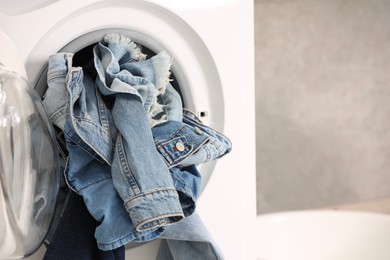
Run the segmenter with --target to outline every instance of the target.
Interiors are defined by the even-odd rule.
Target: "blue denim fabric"
[[[125,260],[125,251],[124,246],[108,251],[102,251],[97,248],[96,241],[94,237],[95,229],[98,224],[96,220],[90,215],[84,204],[82,197],[72,192],[70,192],[65,208],[56,230],[51,238],[46,250],[43,260],[114,260]]]
[[[109,44],[98,43],[94,49],[94,60],[97,73],[96,84],[101,94],[107,98],[115,97],[114,104],[110,110],[115,125],[118,130],[112,162],[112,176],[114,185],[123,201],[128,212],[137,230],[142,231],[149,230],[177,222],[184,217],[180,204],[177,192],[172,181],[169,170],[164,161],[158,153],[155,147],[147,116],[149,91],[142,92],[151,85],[154,90],[154,85],[145,78],[132,75],[128,70],[120,70],[119,61],[123,53],[121,47],[121,42],[111,49]],[[139,65],[139,71],[148,71],[151,65]],[[155,94],[153,90],[153,99]],[[89,144],[94,146],[93,142]],[[139,88],[145,86],[146,88]]]
[[[190,111],[182,108],[181,97],[171,85],[168,85],[164,94],[161,95],[162,102],[168,122],[155,126],[152,130],[157,149],[164,159],[170,169],[172,178],[175,186],[179,193],[179,196],[185,216],[189,216],[195,211],[196,203],[201,187],[201,176],[196,167],[196,165],[215,159],[222,156],[231,151],[231,142],[227,137],[206,126]]]
[[[224,135],[213,129],[204,125],[196,115],[189,110],[182,108],[180,96],[172,86],[168,85],[165,92],[161,97],[164,108],[164,112],[168,120],[168,124],[162,124],[155,126],[152,130],[158,150],[163,157],[170,168],[176,166],[183,167],[193,165],[198,165],[221,157],[231,151],[232,147],[231,141]],[[183,151],[178,151],[177,148],[178,143],[182,143],[178,145],[183,147]]]
[[[109,86],[112,85],[111,80],[118,79],[132,86],[132,88],[119,89],[120,92],[132,93],[141,97],[145,109],[148,114],[151,126],[163,122],[163,118],[157,121],[153,119],[155,115],[162,111],[162,107],[157,101],[157,96],[165,92],[166,85],[169,83],[170,70],[172,58],[164,50],[148,60],[144,60],[145,56],[141,52],[137,45],[126,36],[112,33],[105,35],[103,42],[98,44],[94,50],[95,67],[98,68],[101,64],[105,69],[106,79],[101,72],[99,75],[100,80],[104,82]],[[132,62],[135,60],[139,62]]]
[[[231,151],[232,147],[231,141],[226,136],[211,128],[204,125],[198,117],[188,109],[182,109],[182,101],[180,96],[174,88],[169,84],[168,84],[165,92],[159,96],[163,107],[163,113],[166,117],[168,121],[179,121],[190,127],[198,136],[207,136],[209,140],[201,146],[198,150],[196,148],[191,154],[181,161],[177,166],[182,167],[193,165],[198,165],[221,157]],[[168,166],[172,167],[172,166],[167,159]]]
[[[192,127],[197,134],[201,135],[205,135],[209,137],[209,141],[205,144],[197,151],[191,156],[182,161],[180,166],[196,165],[220,158],[228,153],[232,150],[232,144],[230,140],[226,136],[211,128],[205,125],[197,118],[195,114],[188,110],[184,108],[183,115],[183,123],[184,123]]]
[[[73,54],[69,53],[60,53],[50,56],[49,58],[47,79],[48,87],[43,100],[43,104],[45,109],[48,114],[50,121],[55,125],[61,129],[63,129],[65,124],[66,102],[67,100],[66,83],[66,76],[69,70],[72,66],[72,62]]]
[[[226,137],[208,128],[197,122],[195,124],[189,121],[192,125],[187,124],[183,122],[173,121],[160,124],[152,128],[152,132],[157,150],[164,159],[171,173],[172,180],[174,181],[174,185],[178,192],[184,215],[189,216],[195,211],[196,203],[201,187],[201,175],[195,166],[209,160],[214,159],[223,155],[230,151],[231,147],[230,142]],[[209,132],[201,131],[200,128],[201,127]],[[190,112],[184,110],[185,115]],[[189,160],[192,164],[186,164]]]
[[[194,154],[198,150],[209,141],[209,136],[204,134],[200,134],[196,133],[194,128],[181,122],[175,121],[168,121],[168,122],[155,126],[152,130],[156,147],[159,153],[161,154],[169,168],[171,168],[180,165],[182,161]]]
[[[170,169],[172,179],[176,188],[178,192],[181,205],[183,212],[186,217],[191,216],[195,212],[197,200],[200,194],[202,182],[202,177],[200,173],[195,165],[193,165],[186,167],[182,168],[174,167]]]
[[[111,63],[111,67],[107,73],[111,73],[112,77],[123,79],[124,83],[130,76],[130,83],[134,83],[131,93],[140,97],[148,114],[151,127],[166,120],[159,118],[159,120],[153,119],[155,115],[162,111],[163,107],[157,102],[157,96],[165,92],[165,87],[169,82],[170,68],[172,58],[164,51],[145,61],[146,56],[141,51],[137,44],[133,42],[126,36],[112,33],[105,35],[102,44],[112,51],[118,64]],[[67,96],[66,87],[66,75],[72,66],[73,53],[58,53],[50,56],[48,66],[48,88],[43,99],[43,103],[52,123],[62,129],[64,128]],[[103,63],[106,62],[110,63],[111,61],[104,60]],[[128,88],[123,91],[129,91]]]
[[[156,260],[192,259],[193,260],[197,259],[202,260],[223,260],[224,258],[223,254],[204,225],[201,219],[197,213],[195,213],[174,225],[167,227],[161,236],[162,240],[160,248]]]
[[[157,125],[166,121],[177,121],[181,122],[183,119],[183,106],[180,95],[177,92],[170,83],[168,83],[165,88],[165,92],[161,93],[158,97],[159,102],[162,106],[162,111],[154,116],[155,121],[154,119],[155,124],[151,125],[153,127]]]
[[[98,152],[104,151],[112,147],[111,137],[109,133],[105,132],[101,125],[106,125],[108,128],[112,122],[109,113],[105,114],[104,121],[100,122],[93,122],[92,119],[96,112],[98,100],[101,98],[98,92],[88,76],[83,77],[83,71],[79,69],[72,69],[68,75],[69,106],[68,107],[67,119],[64,130],[67,148],[69,155],[65,175],[68,185],[75,191],[83,196],[86,205],[91,215],[101,224],[96,228],[95,235],[99,249],[104,250],[111,250],[119,247],[133,240],[140,241],[147,241],[155,238],[160,235],[162,229],[160,228],[143,232],[138,232],[125,209],[122,201],[113,185],[112,168]],[[108,112],[104,110],[104,103],[100,103],[101,106],[99,112]],[[110,128],[114,134],[115,127],[114,125]],[[93,142],[88,144],[86,140]],[[101,147],[106,147],[106,149],[101,149]],[[110,155],[109,151],[105,155]]]

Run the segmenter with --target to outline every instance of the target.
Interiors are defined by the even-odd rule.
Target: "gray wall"
[[[256,60],[257,170],[258,213],[311,208],[390,197],[390,0],[255,0]]]

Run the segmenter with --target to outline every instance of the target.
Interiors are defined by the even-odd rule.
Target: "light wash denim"
[[[164,123],[159,124],[152,128],[152,132],[157,149],[164,158],[170,171],[175,186],[178,191],[183,210],[185,216],[189,216],[195,211],[196,203],[201,187],[201,175],[195,166],[211,160],[215,160],[231,151],[231,142],[227,137],[206,126],[190,111],[182,108],[180,96],[174,88],[170,85],[167,85],[165,93],[161,95],[162,102],[164,107],[163,111],[168,121]]]
[[[98,102],[102,98],[89,77],[83,74],[82,70],[75,68],[70,71],[68,78],[69,103],[66,123],[64,130],[67,149],[69,153],[65,175],[69,187],[79,194],[83,196],[86,205],[90,213],[101,224],[96,228],[95,235],[99,249],[104,250],[111,250],[126,244],[131,241],[147,241],[158,237],[163,229],[159,228],[142,232],[137,231],[125,208],[121,199],[113,184],[112,173],[112,167],[106,161],[111,152],[104,153],[108,149],[113,149],[111,138],[115,135],[115,127],[111,118],[111,114],[106,109],[104,103],[100,103],[99,111],[97,108]],[[101,123],[91,121],[99,112],[105,116]],[[112,132],[105,132],[101,125],[107,126]],[[98,152],[103,153],[103,158]]]
[[[66,103],[67,99],[66,84],[66,76],[69,70],[72,66],[72,62],[73,54],[69,53],[60,53],[49,56],[47,79],[48,87],[46,91],[43,101],[43,105],[49,116],[50,121],[56,126],[60,128],[60,129],[64,129],[65,123]]]
[[[161,98],[163,106],[163,113],[157,116],[165,116],[167,122],[159,124],[152,128],[152,131],[157,150],[164,158],[171,172],[171,175],[180,198],[181,203],[185,216],[189,216],[195,211],[197,199],[201,189],[201,175],[196,166],[210,160],[214,160],[230,152],[232,146],[230,140],[222,134],[206,126],[190,111],[186,109],[182,110],[182,101],[180,96],[172,86],[168,84],[164,93],[158,97]]]
[[[200,173],[195,165],[193,165],[186,167],[182,168],[174,167],[170,169],[172,179],[177,190],[179,195],[181,205],[183,212],[186,217],[191,216],[195,212],[197,200],[200,194],[202,185],[202,177]]]
[[[156,260],[173,260],[177,259],[179,260],[183,259],[200,260],[221,260],[225,259],[222,252],[206,228],[198,214],[196,213],[174,225],[167,227],[161,236],[162,240]]]
[[[228,153],[232,150],[232,144],[230,140],[226,136],[211,128],[203,124],[199,118],[193,113],[190,110],[184,109],[183,114],[183,123],[187,124],[193,128],[195,133],[199,135],[205,135],[209,137],[209,141],[205,144],[191,156],[187,158],[181,162],[180,166],[187,166],[195,164],[196,165],[208,162],[208,161],[213,160],[220,158]]]
[[[157,96],[165,92],[166,85],[169,81],[171,63],[172,59],[166,51],[162,51],[149,59],[145,60],[145,55],[143,55],[137,45],[126,36],[112,33],[105,35],[103,42],[99,43],[94,49],[94,60],[96,69],[100,68],[98,79],[106,83],[114,91],[111,80],[117,79],[132,86],[130,89],[125,86],[123,90],[119,84],[116,86],[120,92],[131,93],[141,97],[145,109],[148,114],[151,126],[163,122],[163,119],[157,121],[153,119],[155,115],[162,111],[162,107],[157,101]],[[110,93],[105,93],[103,89],[100,89],[105,96]],[[103,70],[106,75],[102,74]]]
[[[189,158],[197,151],[209,141],[209,137],[205,134],[197,134],[194,129],[194,128],[182,122],[174,121],[168,121],[168,122],[160,124],[151,129],[154,137],[155,144],[157,149],[160,154],[164,159],[169,168],[181,165],[182,161]]]
[[[157,125],[152,130],[154,136],[159,136],[155,140],[157,149],[164,158],[169,168],[177,166],[182,167],[193,165],[198,165],[221,157],[230,152],[232,148],[232,143],[226,136],[211,128],[203,124],[199,118],[194,113],[187,109],[182,109],[182,104],[181,97],[169,83],[164,94],[160,95],[163,106],[163,112],[168,121],[168,125]],[[178,138],[184,128],[186,129],[182,135],[187,138]],[[195,144],[190,143],[196,140],[204,140]],[[178,144],[183,147],[180,152],[177,148]]]
[[[158,97],[160,100],[161,105],[162,103],[162,110],[160,114],[155,115],[157,123],[158,122],[162,122],[165,120],[158,120],[161,118],[165,119],[167,121],[180,121],[181,123],[183,116],[183,106],[181,98],[179,94],[173,87],[169,82],[166,86],[165,92],[159,95]]]
[[[170,121],[158,125],[152,129],[153,136],[155,141],[157,150],[165,160],[166,164],[170,169],[171,177],[178,192],[182,208],[185,216],[189,216],[195,211],[197,199],[199,195],[201,187],[201,175],[194,164],[187,167],[177,167],[181,161],[190,156],[209,140],[207,136],[203,135],[204,136],[197,135],[189,126],[185,125],[181,122],[175,121]]]
[[[155,115],[162,111],[163,107],[157,101],[157,96],[165,92],[165,87],[169,82],[170,68],[172,58],[164,51],[161,52],[149,59],[145,61],[146,55],[142,53],[138,45],[125,36],[112,33],[104,36],[103,42],[113,53],[117,59],[118,64],[111,63],[112,68],[106,73],[111,73],[111,76],[123,79],[126,83],[127,76],[132,77],[132,83],[136,83],[140,85],[133,85],[132,94],[139,95],[148,114],[151,127],[159,123],[166,121],[164,118],[154,119]],[[64,128],[65,120],[67,94],[65,84],[65,77],[72,65],[73,53],[57,53],[49,57],[47,80],[48,87],[43,100],[43,104],[49,115],[52,123],[62,129]],[[111,62],[106,60],[101,62]]]
[[[148,230],[174,223],[180,220],[184,217],[180,204],[177,192],[172,181],[169,170],[164,161],[156,150],[147,115],[148,107],[152,105],[155,97],[154,84],[144,77],[131,74],[128,70],[121,70],[119,64],[123,50],[123,42],[112,44],[104,43],[98,43],[94,48],[94,63],[98,75],[95,82],[100,93],[107,99],[111,99],[112,105],[111,112],[113,121],[118,131],[115,142],[115,148],[112,161],[112,176],[114,185],[120,196],[137,230],[142,231]],[[137,61],[138,70],[153,73],[156,68],[150,63],[145,64]],[[103,122],[104,131],[111,131],[105,125],[103,119],[107,117],[105,109],[104,116],[101,115],[94,120]],[[93,145],[100,146],[99,142],[93,141],[97,144],[87,142]],[[151,85],[154,91],[149,91]],[[153,100],[148,101],[151,95]],[[96,140],[96,135],[92,138]]]

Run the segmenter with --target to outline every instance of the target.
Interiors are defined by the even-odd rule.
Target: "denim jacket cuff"
[[[184,160],[193,154],[200,149],[203,145],[209,141],[209,137],[200,132],[196,133],[195,129],[181,122],[172,121],[168,121],[168,122],[157,126],[152,129],[152,133],[155,140],[155,144],[158,151],[164,159],[168,167],[171,168],[177,166]]]
[[[165,189],[157,190],[149,192],[145,192],[141,195],[126,202],[125,206],[134,224],[137,231],[145,231],[172,224],[177,222],[184,218],[184,216],[177,192],[174,188],[169,188]]]

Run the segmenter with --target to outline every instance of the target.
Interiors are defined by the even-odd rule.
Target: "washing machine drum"
[[[0,259],[18,258],[31,254],[40,246],[47,234],[53,218],[59,184],[59,173],[58,156],[53,128],[50,124],[42,105],[41,100],[33,88],[29,86],[23,78],[1,66],[0,67]]]

